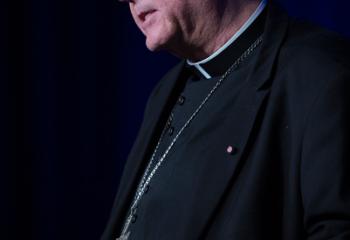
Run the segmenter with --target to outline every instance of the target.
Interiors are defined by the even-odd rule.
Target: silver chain
[[[123,229],[121,234],[121,238],[116,239],[122,239],[123,236],[127,236],[131,233],[127,233],[129,227],[133,217],[134,212],[137,206],[147,187],[155,174],[178,139],[179,137],[197,115],[213,94],[222,83],[233,70],[237,68],[240,63],[251,54],[256,47],[262,42],[262,36],[260,36],[229,68],[217,82],[197,108],[192,114],[179,131],[173,139],[157,163],[154,167],[150,173],[150,171],[159,147],[164,135],[165,129],[163,131],[159,139],[150,161],[141,180],[139,184],[132,204],[130,208],[130,212],[124,224]]]

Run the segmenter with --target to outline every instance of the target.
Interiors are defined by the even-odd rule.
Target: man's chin
[[[156,51],[158,51],[164,48],[163,46],[165,45],[157,41],[153,41],[148,39],[146,39],[146,45],[149,50],[153,52]]]
[[[153,34],[155,35],[146,36],[146,44],[147,48],[151,51],[157,51],[166,49],[169,47],[169,43],[171,38],[171,35],[169,34],[163,35],[165,34]]]

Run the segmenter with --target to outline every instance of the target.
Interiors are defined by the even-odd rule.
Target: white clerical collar
[[[191,62],[191,61],[187,59],[187,63],[188,65],[196,67],[197,70],[202,73],[205,78],[210,79],[211,75],[200,65],[208,62],[217,56],[222,52],[235,41],[238,37],[242,35],[242,34],[256,19],[261,13],[264,9],[267,4],[267,0],[262,0],[258,7],[257,8],[248,19],[236,33],[221,47],[208,57],[200,61],[196,62]]]

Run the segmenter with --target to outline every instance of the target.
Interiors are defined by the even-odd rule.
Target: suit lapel
[[[218,208],[225,197],[228,189],[231,189],[244,161],[252,146],[250,142],[254,140],[255,132],[259,127],[265,104],[269,94],[275,62],[286,33],[288,22],[288,18],[276,6],[270,5],[265,30],[263,43],[254,62],[250,67],[247,81],[239,91],[237,98],[232,99],[227,102],[220,101],[220,96],[230,96],[230,84],[235,84],[236,71],[234,71],[223,84],[222,89],[219,89],[211,103],[215,102],[216,105],[206,106],[211,111],[200,113],[204,116],[210,116],[207,121],[197,128],[191,139],[187,144],[191,146],[190,149],[200,149],[192,156],[199,156],[191,158],[192,163],[185,163],[175,175],[183,176],[187,172],[186,168],[193,170],[190,174],[195,178],[193,185],[181,193],[187,197],[187,204],[183,212],[190,213],[188,218],[184,219],[178,227],[178,231],[183,233],[182,237],[186,236],[190,239],[204,239],[213,220],[218,212]],[[231,156],[225,151],[228,146],[234,147],[236,152]],[[210,146],[209,150],[200,145]],[[204,191],[194,191],[194,189],[201,189]],[[204,139],[211,143],[203,143]],[[186,228],[191,225],[191,230]],[[196,222],[195,228],[192,222]],[[200,131],[210,131],[205,133]]]
[[[128,211],[137,186],[143,173],[144,168],[150,157],[163,127],[165,118],[168,114],[167,112],[169,108],[174,102],[174,96],[176,96],[183,83],[184,75],[187,73],[183,70],[186,61],[182,61],[172,69],[160,82],[163,86],[160,86],[161,90],[156,92],[155,95],[159,94],[160,95],[150,99],[149,107],[141,127],[137,138],[130,153],[124,169],[117,195],[115,200],[111,215],[105,234],[113,234],[116,238],[121,230],[124,218]]]
[[[233,116],[228,116],[229,123],[223,124],[228,129],[219,137],[229,141],[228,144],[236,147],[237,152],[233,159],[229,159],[223,155],[227,154],[223,148],[222,153],[222,157],[218,156],[218,160],[223,162],[215,162],[219,168],[224,169],[219,176],[219,181],[215,185],[211,185],[211,189],[206,188],[206,192],[217,194],[217,197],[209,201],[202,206],[199,206],[200,209],[207,209],[204,218],[207,217],[206,223],[202,225],[203,229],[198,231],[204,235],[207,234],[212,219],[215,219],[215,214],[218,214],[217,207],[221,201],[225,196],[225,192],[230,187],[238,173],[246,155],[249,154],[250,148],[249,142],[254,140],[254,133],[261,123],[257,120],[262,116],[264,103],[267,99],[272,81],[273,77],[273,72],[278,53],[285,37],[288,25],[288,17],[283,11],[273,4],[270,3],[268,7],[268,15],[266,23],[262,46],[256,58],[248,77],[247,84],[243,86],[237,98],[234,102],[231,112]],[[234,83],[234,79],[227,79],[228,82]],[[234,78],[234,73],[230,77]]]

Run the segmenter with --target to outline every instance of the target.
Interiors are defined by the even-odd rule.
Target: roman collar
[[[265,5],[266,7],[267,1],[263,0],[262,1],[254,12],[239,30],[220,48],[207,58],[203,60],[196,62],[186,61],[186,65],[198,78],[203,79],[208,79],[219,76],[224,74],[230,66],[238,57],[242,55],[245,50],[264,32],[264,28],[266,15]]]

